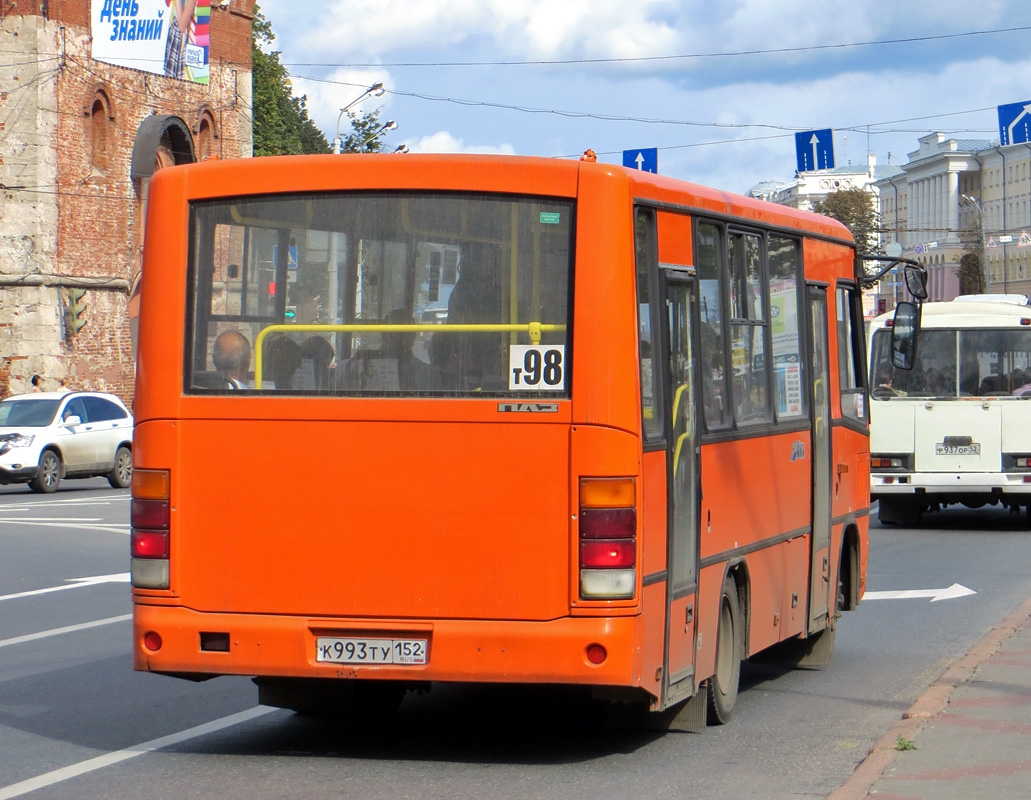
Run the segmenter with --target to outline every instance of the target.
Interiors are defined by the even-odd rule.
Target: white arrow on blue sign
[[[833,133],[832,128],[799,132],[795,134],[796,144],[797,172],[804,172],[822,169],[834,168]]]
[[[644,148],[646,149],[626,150],[623,151],[623,166],[648,172],[657,174],[658,148]]]
[[[1006,145],[1029,142],[1031,138],[1031,100],[998,106],[999,127],[1001,144]]]

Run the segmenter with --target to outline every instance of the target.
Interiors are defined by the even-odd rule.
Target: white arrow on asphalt
[[[881,599],[911,599],[930,598],[931,602],[948,599],[953,599],[970,595],[976,594],[977,592],[959,584],[954,583],[950,587],[942,589],[910,590],[884,591],[867,591],[862,599],[876,600]]]
[[[2,596],[0,596],[1,601],[49,593],[107,583],[128,583],[130,579],[130,573],[119,573],[115,574],[68,579],[63,585]]]
[[[1014,131],[1019,121],[1026,116],[1031,113],[1031,104],[1029,104],[1024,106],[1023,110],[1013,120],[1007,129],[1008,137],[1007,144],[1012,144],[1013,142]]]

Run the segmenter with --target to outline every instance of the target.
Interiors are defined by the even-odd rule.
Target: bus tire
[[[729,574],[724,581],[720,605],[716,643],[715,672],[709,680],[707,724],[724,724],[730,720],[738,695],[740,679],[741,662],[743,657],[743,622],[736,582]]]
[[[918,525],[922,518],[923,510],[920,500],[911,496],[900,496],[898,497],[881,497],[879,501],[878,517],[881,524]]]

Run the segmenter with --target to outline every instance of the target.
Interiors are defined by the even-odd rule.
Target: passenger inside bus
[[[293,382],[294,375],[301,365],[301,347],[294,341],[284,334],[274,334],[264,343],[262,388],[269,389],[289,390],[295,388]]]
[[[416,357],[412,351],[417,337],[414,332],[380,332],[378,346],[374,349],[359,348],[350,359],[338,368],[337,388],[342,390],[409,391],[437,391],[440,387],[439,373],[429,364]],[[395,309],[388,314],[384,324],[390,325],[412,324],[412,319],[404,309]]]
[[[214,340],[212,357],[213,363],[229,389],[243,389],[250,388],[247,383],[251,352],[250,342],[243,334],[236,330],[230,330],[222,333]]]

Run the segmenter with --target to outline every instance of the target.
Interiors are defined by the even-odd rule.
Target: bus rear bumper
[[[871,474],[871,499],[886,496],[900,496],[917,494],[940,496],[983,494],[992,495],[1031,495],[1031,474],[1025,473],[941,473]]]
[[[570,617],[541,622],[473,620],[370,620],[268,615],[205,613],[183,608],[137,604],[134,608],[134,669],[200,679],[221,675],[466,682],[575,684],[622,686],[640,686],[638,617]],[[317,639],[425,640],[427,649],[426,664],[373,664],[321,662],[318,657]],[[598,657],[598,644],[606,654],[599,664],[591,662]],[[155,650],[156,638],[160,636],[160,647]]]

